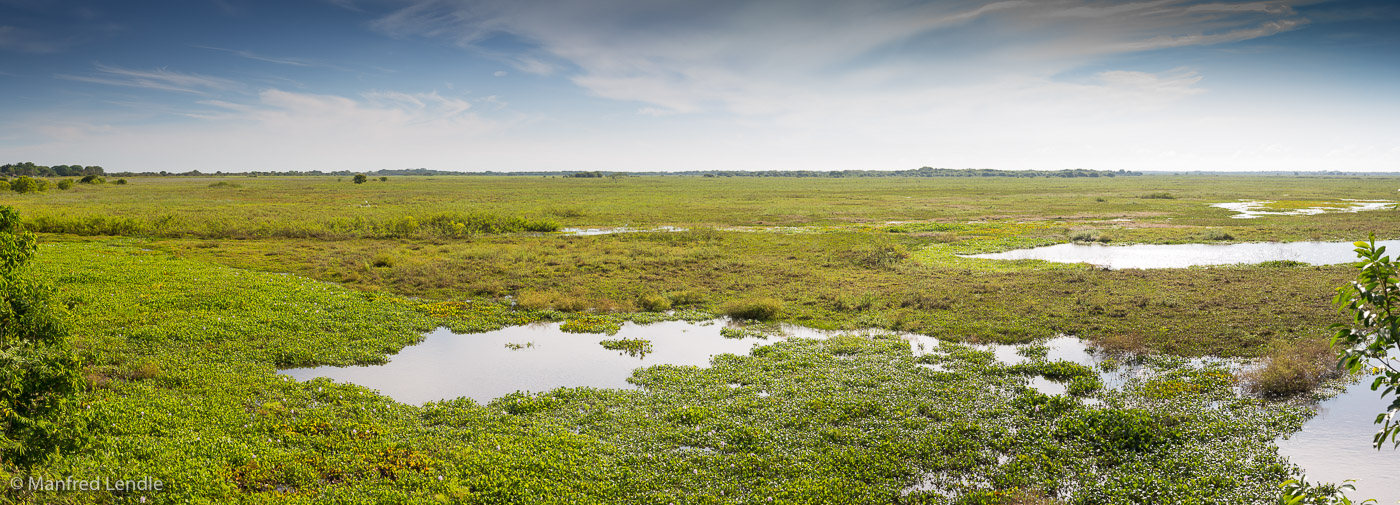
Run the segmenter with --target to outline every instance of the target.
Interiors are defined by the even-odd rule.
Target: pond
[[[1349,385],[1341,393],[1317,405],[1318,414],[1306,422],[1302,430],[1278,442],[1280,454],[1287,457],[1302,468],[1310,481],[1339,482],[1355,478],[1356,491],[1347,494],[1352,498],[1374,498],[1384,505],[1400,502],[1400,452],[1388,445],[1379,451],[1371,446],[1371,440],[1381,425],[1372,424],[1375,416],[1383,411],[1388,402],[1382,400],[1379,391],[1370,390],[1371,377]]]
[[[560,230],[560,233],[565,235],[584,236],[604,235],[622,233],[666,232],[679,232],[686,231],[688,229],[671,226],[661,226],[654,228],[647,229],[624,227],[596,228],[579,228],[567,227]]]
[[[740,338],[726,338],[720,330],[740,327],[718,320],[698,322],[672,321],[640,325],[626,322],[616,335],[564,333],[558,323],[541,323],[474,334],[455,334],[444,328],[431,332],[418,344],[406,347],[383,365],[289,369],[280,372],[301,381],[319,377],[372,388],[400,402],[416,404],[465,396],[483,404],[516,391],[543,392],[562,387],[637,389],[627,380],[636,368],[665,364],[707,367],[715,354],[747,354],[756,346],[793,338],[824,339],[838,333],[790,325],[780,326],[781,333],[761,338],[750,333]],[[1356,496],[1400,501],[1400,452],[1371,450],[1372,421],[1381,404],[1367,382],[1355,385],[1319,405],[1319,414],[1289,439],[1279,441],[1280,453],[1302,467],[1311,481],[1359,479]],[[1065,360],[1093,367],[1109,390],[1121,389],[1132,380],[1148,378],[1154,373],[1150,366],[1124,363],[1110,371],[1097,366],[1106,356],[1096,352],[1084,341],[1067,335],[1041,342],[1044,361]],[[991,352],[1001,364],[1013,365],[1030,361],[1031,347],[1008,345],[978,345],[973,348]],[[934,337],[902,334],[914,355],[935,354],[946,350]],[[603,340],[649,340],[651,348],[642,355],[602,347]],[[1045,394],[1065,395],[1065,384],[1036,376],[1028,378],[1027,386]],[[1195,368],[1222,360],[1208,358],[1188,360]],[[1101,402],[1088,397],[1082,403],[1092,408]],[[920,481],[906,491],[921,489],[928,484]],[[941,365],[923,365],[936,371]]]
[[[1085,263],[1113,269],[1183,268],[1200,265],[1254,264],[1270,261],[1295,261],[1316,265],[1340,264],[1357,261],[1352,242],[1265,242],[1261,243],[1216,244],[1172,244],[1168,245],[1142,244],[1119,246],[1096,244],[1067,244],[965,256],[971,258],[1006,260],[1040,260],[1063,263]],[[1400,249],[1400,240],[1376,241],[1392,250]]]
[[[1397,202],[1384,200],[1355,200],[1345,199],[1340,202],[1334,203],[1322,202],[1310,207],[1301,207],[1285,210],[1269,210],[1268,204],[1276,203],[1272,201],[1263,201],[1243,200],[1238,202],[1218,203],[1210,206],[1237,212],[1232,217],[1238,219],[1252,219],[1267,216],[1313,215],[1334,212],[1355,212],[1381,210],[1394,206]]]
[[[566,333],[559,329],[560,323],[541,323],[474,334],[455,334],[443,327],[429,334],[420,343],[405,348],[383,365],[287,369],[280,372],[299,380],[323,377],[376,389],[399,402],[416,404],[465,396],[483,403],[517,391],[544,392],[560,387],[582,387],[635,389],[627,380],[635,368],[664,364],[708,367],[712,356],[724,353],[746,355],[754,346],[786,338],[825,338],[832,333],[795,326],[782,326],[783,336],[728,338],[719,333],[727,325],[717,321],[700,322],[672,321],[640,325],[626,322],[616,335]],[[635,355],[602,347],[602,340],[644,339],[651,343],[649,352]],[[935,338],[913,335],[907,337],[915,353],[937,346]]]

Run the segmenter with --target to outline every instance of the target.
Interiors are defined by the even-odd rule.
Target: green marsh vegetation
[[[1352,240],[1370,230],[1385,238],[1400,236],[1393,210],[1238,220],[1208,204],[1247,199],[1394,198],[1395,179],[1177,176],[1059,179],[510,178],[396,176],[392,184],[351,184],[332,178],[133,178],[129,186],[93,185],[39,195],[4,192],[0,204],[14,205],[43,244],[29,269],[54,288],[84,379],[79,393],[92,438],[80,450],[60,451],[30,472],[45,475],[154,476],[168,485],[147,502],[702,503],[1007,503],[1270,503],[1292,473],[1271,440],[1298,429],[1309,412],[1299,403],[1234,396],[1238,378],[1227,369],[1171,357],[1213,355],[1316,364],[1287,352],[1321,343],[1338,317],[1329,302],[1334,288],[1355,277],[1353,267],[1285,265],[1110,271],[1032,261],[1003,262],[958,258],[959,254],[1069,242],[1073,230],[1103,230],[1117,243],[1194,243],[1214,229],[1232,237],[1211,240]],[[407,406],[354,385],[290,381],[275,373],[284,367],[380,363],[436,325],[473,333],[539,321],[560,321],[572,331],[611,334],[625,321],[707,320],[714,314],[835,329],[876,328],[876,333],[817,340],[772,340],[746,356],[718,355],[709,368],[662,366],[636,371],[637,392],[578,388],[506,396],[484,405],[466,399]],[[1091,367],[1041,359],[1008,366],[968,342],[1029,343],[1062,333],[1081,336],[1116,356],[1098,368],[1148,367],[1154,373],[1110,389]],[[574,236],[554,232],[572,226],[651,228],[664,224],[687,231]],[[944,344],[918,357],[885,330],[936,335]],[[138,495],[6,495],[21,501],[109,502]],[[1027,385],[1036,376],[1065,384],[1068,395],[1044,395]],[[1280,392],[1297,382],[1282,373]],[[1138,198],[1161,191],[1176,198]]]

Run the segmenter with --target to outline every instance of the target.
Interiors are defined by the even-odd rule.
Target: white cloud
[[[173,71],[163,68],[151,70],[139,70],[96,64],[97,75],[81,75],[59,74],[54,76],[61,79],[102,84],[204,95],[214,92],[235,90],[243,87],[240,83],[227,79],[211,76]]]
[[[427,166],[471,160],[488,136],[525,122],[526,118],[503,110],[493,119],[474,114],[472,102],[462,98],[444,96],[436,92],[414,93],[371,91],[357,98],[269,89],[261,91],[248,104],[209,99],[196,102],[203,108],[189,112],[187,121],[124,122],[122,117],[71,120],[35,119],[26,145],[6,146],[5,152],[27,159],[88,159],[116,170],[171,170],[232,171],[261,169],[338,170],[344,168],[361,170],[410,166]],[[499,110],[502,103],[493,97],[489,102]]]

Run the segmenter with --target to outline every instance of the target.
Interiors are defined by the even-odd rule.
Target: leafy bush
[[[102,184],[106,182],[104,178],[94,174],[89,174],[80,179],[79,183],[86,184]]]
[[[783,311],[783,302],[772,298],[754,298],[727,303],[721,310],[722,313],[734,319],[765,320],[772,319]]]
[[[33,258],[37,250],[35,234],[21,231],[19,214],[12,207],[0,206],[0,383],[5,386],[0,388],[0,464],[28,468],[42,463],[55,453],[76,449],[83,444],[84,422],[76,407],[76,396],[83,384],[81,365],[68,343],[68,330],[55,313],[48,288],[26,276],[25,264]]]
[[[0,180],[0,191],[7,191],[11,189],[11,185],[9,181],[7,180]]]
[[[67,190],[72,188],[74,184],[74,179],[65,179],[60,181],[56,184],[57,188],[61,190]]]
[[[45,191],[49,188],[48,180],[32,178],[27,176],[21,176],[10,182],[9,189],[18,193],[33,193]]]
[[[1338,308],[1352,316],[1352,324],[1336,324],[1332,326],[1336,332],[1331,342],[1333,346],[1346,349],[1338,366],[1355,373],[1360,372],[1368,363],[1378,363],[1380,375],[1372,384],[1372,390],[1383,389],[1382,397],[1389,397],[1392,401],[1385,412],[1377,416],[1375,423],[1383,425],[1372,441],[1378,449],[1389,439],[1393,445],[1400,448],[1400,423],[1395,418],[1400,409],[1400,371],[1394,359],[1389,359],[1393,353],[1400,352],[1400,310],[1400,286],[1396,286],[1400,276],[1400,267],[1387,255],[1385,246],[1377,247],[1373,233],[1368,242],[1355,242],[1355,251],[1361,261],[1356,264],[1359,271],[1357,280],[1338,289],[1333,302]]]
[[[117,185],[123,185],[127,184],[127,180],[123,178],[121,179],[117,179],[114,183]]]
[[[243,186],[235,183],[231,183],[226,181],[222,181],[214,183],[208,185],[209,188],[239,188]]]
[[[368,181],[368,176],[364,174],[357,174],[353,176],[352,181],[356,184],[362,184]]]
[[[1164,192],[1157,192],[1155,193],[1151,193],[1139,196],[1139,198],[1144,199],[1173,199],[1178,198],[1170,193]]]

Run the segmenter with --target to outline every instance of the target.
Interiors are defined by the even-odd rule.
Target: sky
[[[365,170],[415,168],[465,171],[900,170],[929,166],[942,168],[1260,171],[1400,171],[1400,2],[1388,0],[1131,1],[1051,0],[701,0],[247,0],[111,1],[0,0],[0,162],[100,165],[111,171]]]

